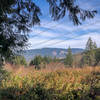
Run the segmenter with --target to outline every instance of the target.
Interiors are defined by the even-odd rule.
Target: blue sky
[[[56,48],[68,48],[70,46],[72,48],[85,48],[85,45],[89,37],[91,37],[93,41],[96,41],[98,47],[100,47],[100,0],[77,0],[77,2],[76,2],[81,8],[89,10],[97,10],[98,12],[95,17],[94,19],[89,19],[82,23],[82,25],[76,26],[74,26],[72,22],[69,19],[67,15],[62,19],[58,21],[53,21],[51,17],[50,18],[49,10],[49,6],[46,0],[34,0],[39,7],[41,8],[42,16],[40,16],[41,21],[41,25],[39,26],[37,25],[32,28],[32,32],[30,32],[30,36],[29,41],[30,45],[29,49],[45,48],[49,47]]]

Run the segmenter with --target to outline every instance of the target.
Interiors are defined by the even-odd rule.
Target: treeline
[[[59,62],[59,59],[55,57],[53,58],[49,56],[45,56],[43,57],[39,55],[40,56],[34,56],[36,57],[32,60],[31,60],[29,65],[31,66],[34,65],[36,69],[38,69],[45,68],[47,64],[51,63],[52,62]]]
[[[95,41],[94,43],[90,37],[87,42],[85,51],[83,52],[83,56],[80,63],[81,63],[81,66],[85,66],[86,65],[91,66],[95,66],[99,65],[100,59],[100,51],[99,47],[98,49]]]
[[[86,44],[86,47],[83,53],[78,54],[74,55],[72,55],[71,49],[69,46],[68,52],[65,59],[64,60],[65,65],[66,63],[66,66],[73,67],[78,67],[91,66],[95,66],[99,65],[100,59],[100,48],[97,48],[96,42],[95,42],[90,38],[89,38]]]
[[[59,59],[55,58],[53,59],[50,57],[46,57],[36,56],[30,63],[30,65],[35,65],[37,69],[38,68],[41,68],[40,66],[42,65],[42,69],[43,68],[45,68],[44,66],[46,65],[44,64],[49,64],[51,62],[55,62],[57,61],[64,64],[66,68],[67,67],[78,67],[91,66],[95,66],[100,65],[99,62],[100,64],[100,48],[98,48],[95,41],[94,41],[90,38],[89,38],[86,44],[86,46],[84,52],[83,52],[79,54],[72,54],[71,48],[69,47],[65,58],[63,59]]]
[[[85,48],[84,52],[83,52],[79,54],[72,54],[71,48],[69,47],[65,58],[64,59],[60,59],[55,57],[53,58],[49,56],[45,56],[43,57],[39,55],[34,57],[34,59],[33,59],[29,62],[27,62],[25,58],[22,56],[17,55],[19,56],[13,56],[13,57],[8,59],[7,62],[8,62],[15,65],[20,65],[29,66],[33,66],[37,69],[45,68],[46,66],[47,65],[51,63],[52,62],[56,63],[54,62],[56,62],[64,64],[65,67],[78,67],[91,66],[95,66],[99,65],[100,59],[100,49],[98,48],[97,47],[96,42],[95,42],[90,38],[89,38],[86,44],[86,48]]]
[[[20,65],[27,66],[28,64],[24,56],[19,55],[15,55],[11,57],[6,60],[4,60],[0,58],[1,63],[0,61],[1,66],[2,65],[5,65],[5,63],[9,63],[14,65],[18,65],[19,66]]]
[[[26,61],[25,57],[20,55],[15,55],[17,56],[14,56],[6,60],[6,63],[9,63],[13,65],[19,66],[23,66],[27,67],[30,66],[34,66],[36,70],[37,69],[45,68],[47,64],[51,63],[52,62],[60,62],[60,59],[59,59],[55,57],[53,58],[49,56],[44,56],[44,57],[40,55],[35,56],[34,59],[33,59],[29,62]]]

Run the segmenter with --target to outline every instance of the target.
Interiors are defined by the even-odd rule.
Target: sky
[[[46,0],[34,0],[35,3],[41,8],[42,16],[40,16],[41,21],[41,25],[35,25],[32,29],[32,30],[29,34],[29,45],[30,43],[29,49],[33,49],[48,48],[63,48],[65,49],[69,47],[70,46],[72,48],[81,48],[85,49],[85,46],[88,39],[89,37],[93,38],[91,39],[96,42],[98,47],[100,47],[100,0],[77,0],[77,2],[76,2],[81,8],[89,10],[97,10],[97,12],[98,12],[94,18],[95,19],[88,19],[83,22],[82,21],[82,25],[76,26],[74,25],[72,21],[70,21],[67,15],[62,19],[58,21],[53,21],[49,13],[49,6]]]

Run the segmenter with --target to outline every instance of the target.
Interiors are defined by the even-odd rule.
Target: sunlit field
[[[17,68],[10,65],[6,65],[6,70],[10,71],[9,72],[2,81],[0,87],[0,100],[100,100],[99,96],[100,94],[100,67],[93,67],[75,68],[64,68],[63,66],[60,68],[55,68],[54,70],[49,68],[50,69],[46,69],[36,70],[32,67],[27,67],[29,68],[21,67],[23,66]],[[52,67],[52,64],[51,65]]]
[[[100,100],[100,0],[0,0],[0,100]]]

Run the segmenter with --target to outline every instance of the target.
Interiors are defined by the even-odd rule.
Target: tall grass
[[[14,69],[12,70],[10,75],[5,78],[7,79],[2,80],[0,88],[0,100],[93,100],[91,99],[95,100],[95,94],[94,90],[99,83],[99,77],[97,77],[97,73],[100,73],[100,67],[96,67],[94,68],[90,67],[80,68],[56,68],[55,70],[49,69],[50,70],[46,69],[38,70],[32,69],[32,67],[28,68],[20,67],[22,68]]]

